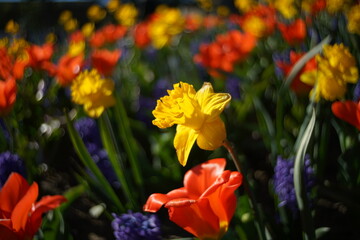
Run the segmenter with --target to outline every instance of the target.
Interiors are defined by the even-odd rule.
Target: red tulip
[[[164,205],[168,210],[170,220],[174,222],[181,227],[192,234],[201,239],[220,239],[227,230],[230,221],[236,209],[236,198],[234,191],[242,184],[242,175],[237,171],[232,172],[228,170],[224,171],[226,163],[226,159],[213,159],[194,167],[185,174],[184,181],[184,187],[173,190],[166,194],[162,194],[156,193],[151,195],[144,206],[144,211],[152,212],[156,212]]]
[[[92,65],[98,70],[98,72],[106,76],[111,75],[114,68],[120,58],[121,54],[121,50],[118,49],[113,51],[112,51],[104,49],[102,50],[96,50],[92,53],[91,58]]]
[[[12,173],[3,187],[0,191],[0,235],[2,240],[17,240],[32,239],[35,234],[38,230],[42,221],[42,214],[59,206],[61,203],[67,201],[62,195],[49,196],[44,196],[40,201],[36,202],[38,195],[38,184],[35,182],[30,186],[20,174],[16,173]]]
[[[61,57],[58,63],[57,71],[56,76],[57,81],[60,85],[64,87],[69,85],[76,77],[80,72],[84,64],[84,58],[83,54],[82,54],[75,56],[71,56],[67,54]]]
[[[306,25],[304,20],[302,19],[298,19],[288,25],[282,23],[278,23],[278,28],[280,31],[284,39],[288,44],[293,46],[294,45],[299,44],[303,42],[306,36]]]
[[[351,101],[347,100],[349,101],[339,102],[334,102],[332,105],[332,111],[335,116],[349,123],[354,126],[359,130],[360,130],[360,104],[357,102]]]
[[[0,116],[3,116],[7,114],[12,108],[16,100],[16,94],[17,90],[16,81],[13,77],[9,77],[4,81],[0,79]]]

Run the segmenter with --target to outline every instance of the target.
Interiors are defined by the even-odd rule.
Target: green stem
[[[243,174],[243,184],[245,192],[247,193],[250,200],[250,205],[254,213],[255,219],[256,219],[255,224],[258,233],[260,238],[260,240],[264,240],[267,239],[266,236],[266,231],[265,227],[263,223],[263,218],[259,208],[254,194],[247,179],[246,174],[246,173],[242,171],[241,163],[237,156],[235,149],[233,148],[231,143],[227,140],[226,139],[222,145],[226,148],[230,155],[238,171]]]

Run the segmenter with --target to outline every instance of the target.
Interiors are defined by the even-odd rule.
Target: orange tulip
[[[3,116],[7,114],[12,108],[16,100],[16,92],[17,90],[16,81],[13,77],[9,77],[4,81],[0,79],[0,116]]]
[[[84,62],[84,58],[83,54],[79,54],[81,55],[75,56],[65,55],[60,58],[57,69],[56,77],[58,84],[64,87],[69,85],[76,77],[80,72],[83,66]]]
[[[97,69],[99,73],[104,74],[102,75],[107,76],[111,75],[114,68],[120,58],[121,54],[121,50],[118,49],[113,51],[112,51],[104,49],[102,50],[96,50],[92,53],[91,58],[92,65]]]
[[[331,108],[334,115],[339,118],[349,123],[354,126],[359,130],[360,130],[360,104],[357,102],[347,100],[349,101],[339,102],[335,102],[333,103]]]
[[[278,23],[278,28],[280,31],[285,41],[290,45],[294,45],[299,44],[303,42],[305,37],[306,37],[306,25],[304,20],[302,19],[298,19],[288,25],[282,23]]]
[[[12,173],[3,187],[0,191],[0,235],[2,240],[19,240],[32,239],[35,234],[38,230],[42,221],[42,214],[59,206],[61,203],[67,201],[62,195],[49,196],[44,196],[40,201],[36,202],[38,195],[38,184],[35,182],[30,186],[20,174],[16,173]]]
[[[242,175],[238,172],[234,171],[224,170],[226,163],[226,159],[214,159],[198,165],[193,168],[186,173],[184,179],[184,187],[173,190],[166,194],[162,194],[156,193],[151,195],[144,206],[144,211],[152,212],[156,212],[164,205],[168,210],[170,220],[174,222],[181,227],[192,234],[201,239],[220,239],[227,230],[230,221],[236,209],[236,198],[234,191],[242,184]]]

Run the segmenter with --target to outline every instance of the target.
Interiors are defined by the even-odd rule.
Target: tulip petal
[[[351,124],[360,130],[360,122],[358,116],[358,111],[359,113],[358,107],[358,103],[351,101],[347,101],[343,102],[334,102],[332,105],[331,109],[335,116]]]
[[[15,207],[16,205],[24,195],[25,195],[29,188],[29,184],[26,181],[20,174],[16,173],[12,173],[7,180],[0,192],[0,210],[7,213],[11,213]]]
[[[225,168],[226,160],[222,158],[217,159],[213,159],[201,164],[194,167],[185,174],[184,179],[184,185],[188,192],[190,198],[198,199],[203,193],[207,189],[214,184],[219,175],[221,175]]]
[[[210,205],[209,200],[205,198],[206,199],[200,199],[191,204],[186,205],[181,207],[169,207],[169,216],[170,220],[174,222],[181,227],[192,234],[201,239],[218,239],[219,231],[219,220],[217,216],[213,212]]]
[[[194,130],[188,127],[181,125],[177,125],[177,131],[174,140],[174,147],[175,147],[178,158],[179,161],[181,165],[185,166],[187,162],[187,160],[193,145],[197,137],[198,137],[198,133]]]
[[[157,193],[150,195],[147,201],[143,207],[143,210],[147,212],[157,212],[163,205],[169,201],[169,197],[165,194],[162,194]]]
[[[25,229],[29,215],[29,213],[38,196],[38,186],[36,182],[34,182],[23,197],[17,204],[14,209],[11,215],[11,219],[13,224],[13,228],[15,231],[19,231],[21,229],[25,230]]]
[[[30,231],[29,234],[32,235],[36,233],[40,227],[42,220],[42,214],[57,207],[62,203],[66,201],[67,201],[67,199],[61,195],[56,195],[54,196],[46,196],[42,197],[40,201],[36,203],[35,208],[33,212],[30,217],[30,225],[28,229],[27,227],[27,231]]]
[[[197,139],[197,143],[200,148],[206,150],[214,150],[222,145],[224,140],[226,139],[226,131],[224,122],[222,121],[220,117],[217,117],[214,121],[205,123],[199,132],[199,134]]]
[[[0,224],[0,235],[2,240],[19,240],[20,238],[19,239],[16,233],[15,233],[10,229]]]

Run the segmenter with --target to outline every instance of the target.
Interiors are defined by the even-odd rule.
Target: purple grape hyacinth
[[[0,189],[6,181],[9,176],[12,172],[16,172],[22,175],[23,176],[25,176],[25,166],[22,160],[17,154],[12,154],[11,152],[7,151],[0,154]]]
[[[274,171],[275,171],[274,178],[274,185],[275,191],[278,196],[280,201],[279,206],[285,206],[285,205],[291,209],[293,213],[297,213],[298,209],[295,190],[293,176],[294,178],[294,158],[286,159],[278,156],[276,165]],[[314,171],[311,166],[311,162],[309,157],[307,154],[305,157],[305,177],[306,189],[309,194],[311,188],[315,185]]]
[[[113,213],[114,220],[112,222],[112,227],[114,231],[114,235],[116,240],[159,240],[161,236],[160,225],[159,219],[158,219],[157,215],[153,214],[149,215],[145,215],[139,212],[132,213],[130,210],[128,213],[121,214],[120,216]]]

